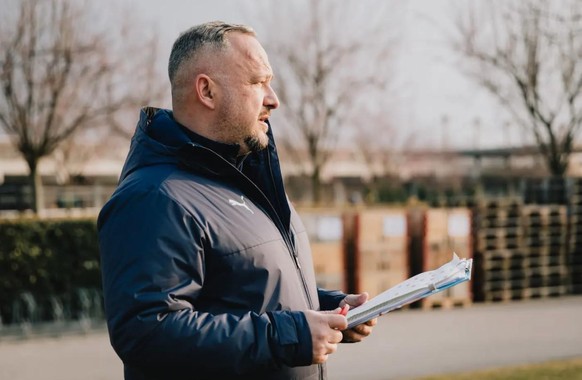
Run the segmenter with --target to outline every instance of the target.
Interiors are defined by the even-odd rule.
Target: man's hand
[[[356,326],[348,330],[342,330],[343,337],[342,342],[347,343],[353,343],[362,341],[366,337],[371,334],[373,327],[377,322],[377,317],[371,320]],[[340,303],[338,307],[343,308],[347,305],[351,308],[354,308],[363,304],[368,300],[368,293],[364,293],[347,295]]]
[[[312,338],[313,354],[313,364],[319,364],[324,363],[327,359],[329,354],[334,353],[337,349],[337,344],[342,340],[343,336],[341,330],[347,329],[347,319],[339,313],[340,309],[330,311],[316,311],[308,310],[304,312],[309,326]]]

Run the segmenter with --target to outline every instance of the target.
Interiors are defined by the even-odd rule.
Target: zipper
[[[303,285],[305,295],[307,299],[308,305],[311,310],[315,309],[310,295],[308,286],[300,264],[297,250],[295,245],[292,240],[292,236],[284,229],[284,234],[288,235],[289,245],[290,251],[291,249],[291,254],[295,262],[297,271]],[[271,158],[269,152],[267,152],[267,161],[270,177],[271,175],[271,181],[274,185],[275,196],[278,202],[281,196],[278,192],[277,188],[273,174],[271,163]],[[291,229],[291,222],[290,224],[290,231]]]
[[[281,234],[293,261],[298,275],[302,283],[304,292],[309,307],[312,311],[314,308],[313,302],[310,295],[308,286],[300,264],[297,251],[289,233],[286,229],[280,217],[272,203],[270,201],[257,185],[248,177],[220,155],[212,150],[200,145],[193,145],[194,147],[205,150],[209,152],[227,165],[235,174],[240,176],[261,196],[272,212],[266,212],[267,216],[272,215],[271,219],[277,227]],[[267,160],[272,183],[274,183],[274,179],[272,171],[270,156],[267,153]],[[280,195],[277,192],[276,197]],[[275,185],[275,187],[275,193],[277,190]]]

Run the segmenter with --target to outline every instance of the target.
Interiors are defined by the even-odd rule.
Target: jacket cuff
[[[270,346],[274,357],[279,362],[291,367],[312,365],[312,341],[311,334],[307,320],[303,312],[295,311],[278,311],[274,312],[267,312],[274,328]]]
[[[338,307],[340,302],[348,295],[340,291],[330,291],[318,288],[318,296],[320,304],[320,310],[332,310]]]

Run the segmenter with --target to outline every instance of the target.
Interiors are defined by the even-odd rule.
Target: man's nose
[[[270,109],[275,109],[279,107],[279,100],[275,92],[271,86],[269,84],[267,92],[264,99],[264,106]]]

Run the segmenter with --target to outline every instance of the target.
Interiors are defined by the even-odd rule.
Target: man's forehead
[[[262,46],[256,38],[250,34],[234,33],[229,33],[228,37],[231,50],[234,54],[240,56],[235,61],[236,64],[242,66],[253,65],[257,69],[264,70],[267,74],[271,74],[272,70],[268,60],[267,54]]]

